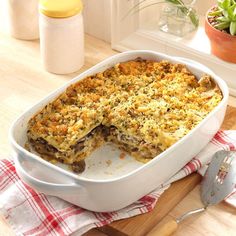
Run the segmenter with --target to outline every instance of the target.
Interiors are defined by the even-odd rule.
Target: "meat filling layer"
[[[142,162],[146,162],[153,158],[159,154],[161,153],[161,149],[157,146],[155,146],[152,144],[148,143],[141,139],[135,138],[137,137],[132,137],[128,135],[123,133],[115,127],[113,126],[111,127],[110,127],[107,133],[109,134],[106,137],[106,141],[114,143],[121,149],[126,152],[133,156],[138,160]]]
[[[42,138],[37,138],[36,140],[30,139],[29,141],[30,145],[28,145],[30,150],[32,149],[38,153],[41,154],[42,158],[48,161],[52,162],[56,162],[58,161],[67,164],[69,164],[72,170],[77,173],[83,172],[85,168],[85,164],[84,159],[87,156],[98,147],[103,144],[102,128],[99,126],[94,129],[87,135],[78,141],[75,145],[71,146],[70,150],[66,152],[62,152],[57,149],[51,145],[45,140]]]

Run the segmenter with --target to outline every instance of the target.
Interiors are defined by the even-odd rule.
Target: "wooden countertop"
[[[0,107],[0,122],[1,126],[0,139],[0,158],[5,158],[10,157],[11,150],[7,138],[9,128],[13,120],[26,109],[55,89],[81,72],[111,55],[117,53],[111,49],[110,45],[102,41],[87,35],[86,37],[85,66],[78,72],[64,76],[51,74],[45,71],[42,66],[40,60],[39,45],[39,41],[23,41],[14,39],[9,36],[6,31],[0,29]],[[190,235],[194,236],[203,235],[236,235],[236,210],[224,203],[222,203],[208,209],[206,212],[190,218],[181,223],[175,235],[177,236],[184,235]],[[176,217],[189,210],[201,206],[199,195],[199,186],[198,186],[183,199],[160,223],[162,223],[170,217]],[[5,236],[14,235],[11,230],[7,225],[4,219],[0,218],[0,235]],[[105,235],[97,230],[93,230],[85,234],[89,236],[93,235],[97,236]],[[236,106],[236,99],[231,97],[229,102],[231,106]]]

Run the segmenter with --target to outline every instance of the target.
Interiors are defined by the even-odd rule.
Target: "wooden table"
[[[0,158],[6,158],[10,156],[11,149],[8,143],[7,135],[10,125],[15,118],[26,109],[55,89],[81,72],[107,57],[115,53],[108,44],[89,36],[86,36],[86,55],[85,66],[79,71],[73,74],[63,76],[51,74],[45,71],[42,66],[40,61],[39,46],[39,41],[22,41],[11,38],[6,32],[0,30],[0,121],[1,126],[0,139]],[[236,210],[223,203],[212,207],[206,212],[197,216],[189,218],[180,225],[175,235],[220,235],[236,235]],[[169,213],[160,223],[165,222],[170,217],[176,217],[188,210],[201,206],[199,195],[199,186],[197,186],[175,207]],[[13,235],[12,231],[7,225],[4,219],[0,218],[0,236],[6,236]],[[230,121],[230,128],[236,128],[236,124],[234,120],[235,112],[232,112]],[[105,235],[97,230],[92,230],[86,234],[87,236],[96,235]],[[230,105],[236,107],[236,98],[230,98]],[[147,215],[146,218],[151,217],[151,215]]]

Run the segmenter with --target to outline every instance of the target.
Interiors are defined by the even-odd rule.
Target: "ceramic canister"
[[[40,46],[41,54],[44,66],[47,71],[57,74],[65,74],[72,73],[78,70],[83,66],[84,62],[84,30],[82,12],[82,4],[81,0],[40,0],[39,9],[40,15],[39,19],[40,37]]]
[[[39,37],[38,15],[38,0],[7,0],[6,2],[8,10],[9,22],[10,30],[10,34],[14,37],[18,39],[29,40],[38,39]]]

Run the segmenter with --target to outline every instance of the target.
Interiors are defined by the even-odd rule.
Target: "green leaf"
[[[180,0],[164,0],[167,2],[177,5],[184,5],[184,3]]]
[[[221,17],[217,17],[216,20],[219,22],[227,22],[231,21],[227,18],[223,16],[219,16]]]
[[[180,5],[182,6],[177,6],[180,11],[181,9],[181,12],[185,15],[189,17],[193,25],[197,28],[199,25],[199,19],[195,12],[190,8],[187,8],[187,7],[183,5],[184,6]]]
[[[233,13],[233,21],[236,21],[236,4],[234,5],[235,7]]]
[[[161,0],[161,1],[148,5],[144,6],[141,6],[149,0],[141,0],[130,9],[128,11],[122,18],[123,21],[127,16],[131,14],[131,15],[135,14],[140,11],[144,9],[153,5],[160,4],[166,3],[165,2],[165,0]],[[178,0],[172,0],[175,1],[180,1]]]
[[[223,8],[222,4],[222,0],[217,0],[217,3],[218,7]]]
[[[223,0],[221,4],[222,8],[226,10],[231,6],[231,0]]]
[[[227,1],[229,0],[218,0],[217,3],[218,3],[218,7],[222,9],[226,9]]]
[[[223,30],[229,28],[230,24],[230,22],[221,22],[223,23],[219,23],[214,26],[216,29]]]
[[[148,5],[146,5],[141,7],[136,10],[135,10],[132,12],[130,13],[135,14],[145,9],[155,5],[162,4],[165,2],[156,2]],[[128,14],[125,16],[126,17]]]
[[[233,20],[234,16],[235,5],[233,5],[229,7],[227,11],[228,15],[228,18],[231,20]]]
[[[189,16],[191,21],[196,28],[199,26],[199,19],[197,15],[192,11],[189,11]]]
[[[208,16],[218,16],[222,15],[222,10],[215,10],[217,11],[213,11],[209,12]]]
[[[222,13],[224,16],[228,18],[229,16],[229,15],[228,11],[224,10],[223,9]]]
[[[232,35],[236,35],[236,22],[234,21],[230,23],[230,34]]]

